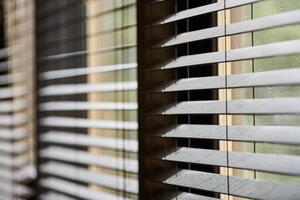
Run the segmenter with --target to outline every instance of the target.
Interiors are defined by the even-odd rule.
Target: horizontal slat
[[[0,76],[0,85],[5,85],[10,83],[12,79],[12,77],[9,73],[8,75],[4,75]]]
[[[16,183],[15,182],[10,184],[6,183],[0,183],[0,191],[2,194],[1,189],[4,193],[5,192],[8,194],[13,194],[20,197],[21,196],[29,196],[33,194],[32,190],[28,187],[22,184]]]
[[[226,101],[196,101],[182,102],[175,105],[167,109],[162,112],[163,115],[188,114],[300,114],[300,98],[296,98],[291,98],[257,99],[230,100]]]
[[[217,89],[228,88],[256,87],[269,86],[279,86],[300,84],[300,67],[295,69],[286,69],[282,70],[261,72],[249,73],[230,75],[227,76],[227,81],[225,76],[218,76],[195,78],[191,78],[181,79],[177,81],[170,83],[163,87],[156,89],[156,91],[165,92],[170,92],[190,90],[211,89]]]
[[[40,135],[40,139],[43,143],[44,142],[69,145],[87,147],[93,147],[104,148],[122,150],[133,152],[137,152],[138,150],[138,144],[136,140],[127,139],[123,139],[104,137],[97,137],[84,134],[65,132],[53,131],[51,131]]]
[[[80,197],[84,199],[94,200],[98,200],[99,198],[102,200],[119,200],[121,199],[113,194],[112,194],[97,190],[97,191],[87,187],[77,184],[73,182],[67,181],[61,179],[55,178],[44,178],[39,181],[40,185],[47,188],[61,192],[66,194],[73,195]]]
[[[10,140],[11,139],[20,139],[25,137],[29,135],[28,131],[25,129],[17,128],[19,129],[14,129],[0,128],[0,139]]]
[[[48,193],[43,193],[40,198],[42,200],[77,200],[77,199],[61,194],[54,192],[46,192]]]
[[[4,49],[0,49],[0,59],[3,58],[8,57],[9,56],[9,52],[11,52],[11,48],[2,48]]]
[[[162,133],[162,137],[175,138],[184,138],[205,139],[209,139],[226,140],[226,128],[227,130],[227,140],[239,141],[262,142],[276,143],[289,144],[300,144],[300,137],[299,133],[300,131],[300,127],[294,126],[233,126],[211,125],[197,125],[187,124],[185,125],[181,125],[166,132]]]
[[[129,48],[133,48],[137,46],[136,45],[135,43],[130,43],[132,44],[127,44],[116,46],[111,47],[107,47],[95,50],[89,50],[79,51],[64,53],[59,54],[55,55],[51,55],[43,57],[40,58],[41,61],[47,61],[63,59],[72,58],[78,56],[82,56],[88,54],[93,54],[105,52],[116,50]]]
[[[17,86],[19,87],[15,87],[1,88],[0,91],[0,99],[10,98],[15,97],[23,96],[23,95],[27,94],[28,90],[27,87],[23,86]]]
[[[136,160],[124,159],[126,158],[118,157],[108,156],[101,154],[99,155],[84,151],[76,150],[69,148],[65,148],[59,147],[51,146],[47,148],[40,151],[40,156],[44,158],[53,159],[57,160],[70,162],[84,164],[92,165],[96,165],[107,168],[122,170],[136,173],[138,170],[138,164]]]
[[[4,75],[0,76],[0,85],[3,85],[13,83],[20,82],[25,80],[25,73],[14,73],[16,74],[12,74]],[[1,72],[1,68],[0,70]]]
[[[12,157],[11,155],[1,155],[0,158],[0,165],[14,167],[22,167],[26,165],[29,160],[28,156],[26,155],[16,156]]]
[[[164,24],[173,22],[201,15],[214,12],[219,11],[226,9],[232,8],[244,5],[257,2],[262,0],[238,0],[240,1],[232,0],[224,0],[219,1],[219,2],[202,6],[195,8],[186,10],[176,13],[176,14],[169,17],[162,21],[161,24]]]
[[[67,101],[63,102],[52,102],[42,103],[40,106],[40,110],[43,111],[67,111],[96,110],[136,110],[138,106],[137,107],[137,103],[114,102],[76,102]]]
[[[300,175],[300,157],[296,156],[286,155],[277,155],[257,153],[237,152],[230,152],[214,150],[191,148],[187,148],[183,147],[163,157],[162,159],[170,161],[184,162],[191,163],[212,165],[219,166],[245,169],[263,171],[283,174],[294,175]],[[280,162],[277,161],[280,160]]]
[[[199,195],[194,194],[190,193],[181,193],[181,194],[171,199],[174,200],[221,200],[219,199],[210,197]]]
[[[142,4],[146,6],[151,6],[158,3],[164,2],[166,0],[149,0],[151,1],[147,1]]]
[[[27,165],[27,166],[20,168],[22,169],[14,170],[10,168],[8,169],[1,168],[0,173],[0,178],[4,178],[8,180],[11,180],[20,182],[25,181],[29,179],[31,179],[35,177],[35,171],[34,166],[30,165]]]
[[[94,172],[90,170],[83,168],[57,162],[49,162],[45,164],[43,164],[40,168],[41,172],[46,173],[65,178],[72,180],[84,182],[90,184],[96,184],[104,187],[121,190],[133,193],[137,193],[138,189],[138,184],[137,180],[128,178],[128,176],[125,180],[124,177],[111,175],[98,172]]]
[[[129,130],[137,130],[137,126],[138,128],[137,122],[129,121],[120,121],[100,120],[93,120],[81,118],[58,117],[45,117],[47,118],[42,118],[40,121],[41,126],[58,127],[63,127],[84,128],[89,128],[110,129],[118,129],[124,130],[122,129]]]
[[[3,61],[5,62],[0,62],[0,72],[8,70],[9,66],[9,62],[7,61]]]
[[[28,102],[26,100],[22,99],[15,99],[17,100],[9,101],[0,101],[0,113],[3,112],[14,112],[19,111],[24,109],[28,106]]]
[[[12,67],[17,67],[15,68],[21,69],[23,66],[23,60],[16,57],[13,59],[11,59],[7,61],[0,62],[0,71],[2,71],[1,67],[2,68],[3,66],[3,70],[6,71],[10,69],[12,69]],[[9,72],[10,74],[10,71]]]
[[[295,10],[297,11],[292,11],[278,14],[260,18],[251,20],[248,20],[236,23],[231,24],[224,26],[220,26],[196,31],[188,32],[180,34],[164,43],[161,47],[167,46],[171,46],[190,42],[220,37],[227,35],[231,35],[243,33],[252,31],[256,31],[280,26],[289,25],[295,24],[300,22],[300,10]]]
[[[24,141],[8,142],[4,142],[0,141],[0,152],[5,153],[3,152],[8,153],[13,153],[18,154],[26,151],[27,149],[28,151],[28,141]]]
[[[205,64],[218,63],[228,61],[234,61],[251,59],[260,58],[290,55],[300,53],[300,40],[294,40],[290,41],[287,41],[255,46],[230,50],[223,52],[213,52],[194,55],[183,56],[176,59],[163,66],[159,67],[159,69],[169,69],[182,67],[196,65]]]
[[[16,114],[12,115],[0,115],[0,125],[8,126],[12,126],[16,125],[15,126],[23,124],[26,122],[27,122],[28,116],[24,114]]]
[[[1,191],[0,189],[1,197],[0,195],[0,200],[6,200],[10,199],[17,200],[24,200],[24,198],[18,197],[16,195],[12,194],[11,193],[6,191]]]
[[[49,96],[62,95],[81,94],[95,92],[110,92],[128,90],[133,90],[137,89],[137,82],[133,81],[131,82],[119,82],[113,83],[93,84],[73,84],[57,85],[53,85],[45,87],[40,89],[40,93],[39,91],[40,96]]]
[[[48,71],[41,74],[40,75],[40,79],[43,80],[49,80],[62,78],[66,78],[84,75],[90,74],[103,73],[121,70],[131,69],[135,69],[137,67],[137,63],[129,63],[127,64],[121,64],[111,65],[92,67],[74,68],[70,69],[58,70]]]
[[[270,200],[295,199],[297,199],[300,195],[299,185],[295,184],[283,183],[249,179],[232,176],[227,177],[227,176],[222,175],[203,172],[186,170],[182,170],[164,181],[164,183],[174,185],[193,188],[221,193],[250,198]],[[227,184],[230,186],[227,188]],[[229,192],[227,189],[229,188]]]

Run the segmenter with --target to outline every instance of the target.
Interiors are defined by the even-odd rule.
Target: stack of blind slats
[[[1,61],[0,68],[0,157],[0,193],[1,199],[23,199],[32,196],[32,190],[29,185],[35,175],[35,170],[33,156],[33,134],[34,130],[33,123],[33,108],[31,105],[33,98],[32,93],[33,85],[33,81],[32,77],[33,73],[34,52],[33,43],[33,25],[34,8],[32,0],[10,1],[3,0],[1,4],[1,45],[3,49],[0,50],[0,57]]]
[[[248,0],[238,1],[231,0],[205,1],[197,5],[192,1],[156,1],[151,4],[145,1],[139,5],[143,11],[141,36],[145,49],[141,50],[143,68],[140,75],[152,77],[141,82],[143,92],[146,96],[139,99],[145,113],[141,113],[141,129],[143,133],[142,169],[141,173],[144,178],[142,185],[144,198],[153,199],[158,198],[191,199],[217,199],[227,196],[240,197],[252,199],[296,199],[300,197],[299,186],[300,165],[299,148],[300,141],[299,128],[300,99],[299,95],[300,73],[299,69],[300,39],[299,34],[300,4],[294,1],[289,1],[281,5],[279,1]],[[251,18],[244,20],[241,16],[238,21],[234,17],[237,12],[240,17],[247,8],[251,13]],[[259,13],[260,7],[272,10],[277,5],[282,7],[274,12]],[[234,45],[250,34],[250,44]],[[273,34],[273,40],[261,41],[262,34]],[[208,17],[219,20],[213,22],[208,26],[201,26]],[[218,73],[207,74],[207,68],[218,67]],[[242,149],[245,144],[253,145],[254,150]],[[210,41],[215,45],[208,52],[206,48]],[[205,96],[210,91],[216,92],[213,98]],[[244,66],[252,68],[250,72],[243,73]],[[242,96],[243,92],[250,90],[250,95]],[[161,177],[150,171],[161,171]],[[250,118],[254,120],[250,123],[241,123]],[[154,77],[167,75],[165,80]],[[148,101],[151,99],[160,98],[166,100]],[[169,123],[162,123],[162,118],[166,121],[170,119]],[[281,34],[283,38],[277,39],[276,35]],[[212,124],[208,119],[215,119]],[[172,7],[174,11],[166,9]],[[292,35],[293,31],[299,31]]]
[[[39,184],[42,190],[39,198],[48,199],[136,199],[138,191],[137,176],[138,170],[137,155],[138,147],[136,131],[138,127],[135,118],[137,107],[135,96],[137,85],[135,76],[136,66],[135,54],[136,42],[132,38],[128,39],[128,32],[135,32],[135,1],[120,1],[98,0],[94,1],[74,0],[56,0],[54,4],[40,0],[38,4],[38,58],[39,98],[39,126],[40,134],[39,161],[40,177]],[[106,20],[112,22],[107,24]],[[128,95],[133,95],[130,99]]]

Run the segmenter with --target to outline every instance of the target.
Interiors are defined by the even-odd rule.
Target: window
[[[137,199],[138,189],[137,175],[138,171],[137,153],[138,149],[137,136],[137,108],[136,91],[137,87],[136,76],[136,30],[135,1],[88,0],[64,1],[59,0],[56,4],[38,1],[38,56],[40,112],[39,158],[41,197],[51,199],[56,198],[109,199],[120,199],[124,198]]]
[[[140,144],[140,176],[141,196],[146,199],[270,199],[293,199],[299,197],[299,143],[298,139],[299,125],[299,74],[298,69],[299,59],[298,8],[299,4],[295,1],[229,1],[170,1],[141,1],[138,8],[140,12],[139,51],[139,123],[141,139]]]
[[[259,83],[253,87],[248,87],[231,90],[231,99],[265,99],[269,101],[280,101],[293,107],[296,106],[288,101],[298,101],[299,93],[299,86],[297,81],[285,82],[278,81],[278,76],[286,80],[293,77],[289,73],[297,75],[298,68],[299,53],[295,52],[295,55],[287,55],[270,58],[256,59],[233,62],[231,64],[231,73],[236,75],[244,73],[245,74],[270,75],[271,79],[265,81],[277,81],[272,83],[260,85]],[[287,139],[293,132],[292,130],[296,131],[299,121],[299,117],[296,110],[288,112],[284,106],[277,105],[283,110],[279,112],[271,111],[268,113],[260,113],[252,115],[239,115],[230,117],[232,125],[236,125],[261,127],[278,129],[270,132],[269,141],[272,137],[272,141],[236,142],[232,142],[232,151],[253,152],[262,155],[266,155],[277,154],[280,159],[285,165],[289,165],[291,161],[299,156],[299,147],[298,142],[286,141],[282,138],[276,138],[278,134]],[[235,23],[240,21],[251,20],[270,19],[276,21],[276,17],[285,20],[293,18],[292,15],[297,15],[300,4],[294,1],[265,1],[232,9],[230,20]],[[252,46],[269,44],[295,40],[299,39],[299,25],[295,22],[288,21],[288,25],[280,25],[274,26],[267,29],[253,31],[231,37],[231,48],[234,49]],[[278,182],[295,183],[299,183],[299,178],[295,172],[290,171],[290,166],[287,171],[281,170],[275,172],[271,170],[262,171],[258,170],[240,170],[234,169],[231,174],[264,180],[270,180]],[[290,136],[295,141],[296,137]],[[277,23],[283,23],[279,19]],[[286,159],[290,161],[284,161]]]
[[[34,35],[34,5],[32,0],[20,0],[16,1],[12,0],[10,1],[0,1],[1,26],[0,75],[0,193],[1,199],[27,198],[33,196],[33,189],[31,186],[36,174],[34,146],[35,140],[35,99],[34,90],[35,86],[34,69],[35,58]]]
[[[48,0],[0,0],[0,199],[11,200],[16,199],[67,200],[73,199],[108,200],[135,199],[152,200],[237,200],[241,199],[286,200],[300,199],[300,34],[300,1],[292,0]]]

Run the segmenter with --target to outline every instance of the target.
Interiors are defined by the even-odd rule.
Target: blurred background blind
[[[136,91],[137,87],[136,76],[136,26],[135,1],[129,0],[59,0],[49,1],[39,0],[37,4],[37,42],[38,62],[39,124],[38,153],[40,198],[45,199],[109,199],[137,199],[138,189],[137,174],[138,170],[137,153],[138,149],[137,136],[137,102]]]
[[[34,90],[35,88],[35,37],[35,20],[34,5],[32,0],[2,0],[0,3],[1,26],[0,41],[1,48],[0,53],[0,199],[6,200],[9,199],[22,199],[31,197],[32,193],[32,181],[35,176],[34,146],[35,114],[34,104],[35,98]]]

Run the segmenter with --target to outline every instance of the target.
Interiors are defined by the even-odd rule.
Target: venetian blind
[[[137,86],[136,79],[136,33],[135,2],[130,0],[71,0],[42,1],[38,2],[38,36],[39,104],[39,164],[40,174],[39,184],[41,188],[40,197],[44,199],[136,199],[138,191],[137,176],[138,168],[137,155],[138,147],[136,114],[137,110],[136,93]]]
[[[222,0],[216,1],[206,0],[202,1],[184,0],[163,0],[159,1],[140,1],[139,6],[139,80],[140,96],[139,94],[140,155],[141,197],[145,199],[241,199],[296,199],[300,197],[299,185],[300,165],[299,149],[300,75],[299,65],[300,41],[299,27],[300,13],[300,5],[298,1],[257,0]]]
[[[1,11],[1,23],[0,78],[0,199],[22,199],[32,196],[32,190],[29,185],[35,176],[34,157],[34,108],[33,104],[34,98],[33,92],[34,88],[34,81],[33,77],[34,71],[34,56],[35,52],[33,35],[34,31],[34,8],[32,0],[8,1],[0,1]]]

